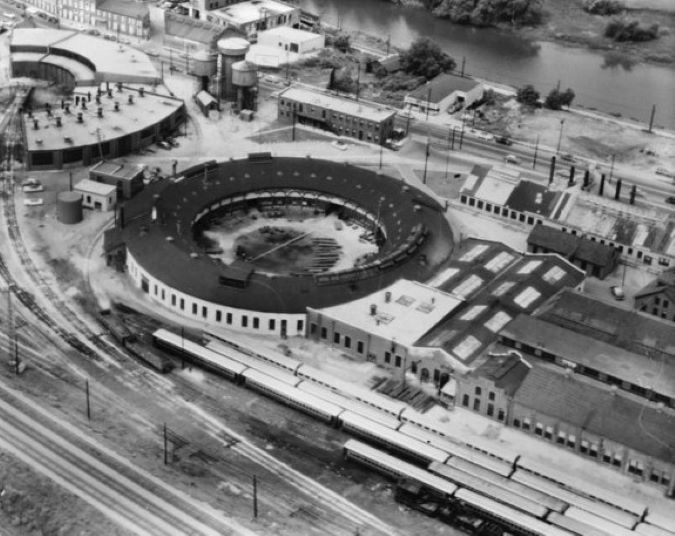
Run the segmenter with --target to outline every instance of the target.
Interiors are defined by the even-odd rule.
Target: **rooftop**
[[[381,122],[395,115],[395,111],[389,109],[380,105],[368,103],[330,94],[324,93],[298,86],[293,86],[280,93],[279,99],[287,98],[299,102],[317,106],[337,112],[355,116],[362,117],[366,120]]]
[[[515,402],[541,413],[567,422],[590,433],[627,446],[640,452],[671,463],[675,463],[675,414],[671,409],[654,407],[642,400],[589,379],[570,374],[558,367],[535,365],[526,377],[514,396]]]
[[[486,378],[493,382],[496,387],[503,389],[508,396],[512,396],[520,386],[522,382],[529,372],[532,366],[513,351],[507,354],[491,355],[478,367],[468,374],[473,376],[477,376]]]
[[[585,368],[593,369],[619,380],[628,382],[671,398],[675,398],[675,364],[668,363],[663,359],[651,359],[585,335],[578,334],[570,330],[528,315],[520,315],[503,330],[502,335],[535,349],[558,356],[566,363],[580,365]]]
[[[184,101],[178,99],[153,93],[146,88],[144,97],[140,97],[137,87],[125,86],[121,92],[113,88],[112,99],[105,94],[101,98],[101,104],[97,105],[95,99],[97,87],[78,87],[74,95],[91,96],[91,100],[86,102],[86,111],[70,102],[70,110],[68,114],[55,103],[52,107],[51,117],[45,110],[32,112],[33,119],[24,114],[25,132],[28,150],[58,150],[72,148],[104,142],[124,136],[132,132],[140,131],[165,119],[182,106]],[[98,106],[103,108],[103,117],[99,118],[96,113]],[[83,113],[83,123],[77,123],[77,113]],[[62,127],[56,127],[56,117],[61,117]],[[114,104],[119,101],[119,111],[114,111]],[[130,95],[134,98],[133,104],[127,103]],[[38,123],[38,130],[34,129],[34,120]]]
[[[528,245],[534,245],[562,255],[568,258],[574,257],[581,260],[586,261],[599,266],[604,266],[611,265],[618,254],[614,247],[594,241],[545,225],[535,225],[527,239]]]
[[[132,179],[142,172],[142,168],[139,166],[131,164],[118,163],[113,161],[101,161],[90,168],[89,172],[92,172],[104,174],[122,179]]]
[[[408,95],[408,97],[427,102],[438,103],[456,91],[467,92],[480,85],[480,83],[472,79],[460,77],[452,74],[442,73],[437,76],[426,84],[417,88]]]
[[[570,329],[574,331],[648,357],[655,358],[667,357],[675,360],[675,332],[671,323],[651,315],[621,308],[612,304],[572,290],[564,290],[538,311],[537,315],[542,319]]]
[[[410,280],[401,279],[383,290],[351,302],[321,309],[321,313],[342,323],[365,330],[376,336],[411,347],[427,330],[456,309],[462,300],[444,292]],[[391,293],[389,302],[386,299],[387,292]]]
[[[102,11],[106,11],[123,16],[137,18],[143,18],[149,15],[149,10],[147,4],[126,0],[102,0],[104,1],[97,5],[96,9]]]
[[[83,179],[74,186],[74,189],[81,192],[89,193],[97,195],[107,196],[116,191],[116,186],[98,182],[87,179]]]
[[[527,212],[541,215],[547,217],[551,216],[561,196],[561,192],[549,190],[545,185],[526,180],[521,180],[515,187],[511,193],[505,205],[514,210],[522,212]]]
[[[50,53],[50,57],[59,56],[68,56],[72,59],[84,63],[95,71],[97,81],[140,83],[154,83],[158,81],[159,77],[155,68],[146,54],[129,46],[73,31],[39,28],[32,29],[15,29],[12,35],[10,47],[11,52],[41,52],[45,54]]]
[[[180,15],[171,12],[167,10],[165,13],[165,35],[170,37],[172,36],[194,42],[206,44],[215,50],[217,41],[229,31],[217,24]]]
[[[235,24],[248,24],[269,17],[269,16],[290,14],[298,8],[273,0],[252,0],[231,5],[211,12],[214,15],[219,16]]]
[[[315,39],[322,36],[316,33],[294,28],[287,26],[278,26],[258,33],[258,39],[263,36],[277,36],[293,40],[297,42],[301,42]]]
[[[636,299],[656,294],[662,294],[674,303],[675,303],[675,267],[666,270],[639,291],[635,296]]]

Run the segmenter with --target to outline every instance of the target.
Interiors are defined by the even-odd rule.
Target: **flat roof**
[[[90,172],[100,173],[112,176],[121,179],[131,179],[137,176],[142,170],[141,166],[125,163],[120,163],[112,161],[101,161],[90,168]]]
[[[183,101],[175,98],[152,94],[147,87],[142,98],[135,87],[125,86],[121,93],[114,89],[111,99],[104,92],[100,105],[103,109],[103,118],[98,118],[97,113],[98,106],[95,101],[96,87],[77,87],[74,95],[86,96],[90,92],[92,96],[85,110],[71,102],[69,114],[64,113],[59,104],[53,103],[51,117],[44,111],[34,111],[29,119],[26,113],[23,117],[28,151],[55,150],[67,149],[87,145],[92,145],[121,137],[158,123],[172,114],[183,105]],[[83,123],[77,123],[77,115],[80,111],[83,115]],[[62,127],[56,127],[56,115],[61,117]],[[134,104],[128,104],[128,95],[133,95]],[[114,111],[115,101],[119,102],[119,112]],[[38,121],[39,129],[34,129],[34,120]]]
[[[411,347],[424,333],[453,311],[462,303],[461,299],[429,286],[405,279],[401,279],[388,287],[354,301],[320,309],[320,313],[327,317],[388,340],[394,340],[398,343]],[[388,303],[385,298],[387,292],[390,292],[391,299]],[[371,314],[371,306],[375,307],[375,314]]]
[[[93,181],[89,179],[84,179],[74,185],[74,189],[78,191],[89,193],[97,195],[107,196],[116,191],[116,186],[99,182]]]
[[[561,192],[548,190],[547,186],[527,180],[521,180],[512,191],[505,205],[516,211],[533,213],[548,217],[553,213],[556,203],[561,195]]]
[[[123,0],[102,0],[104,1],[97,5],[96,10],[105,11],[129,17],[142,18],[149,15],[149,9],[147,4],[133,1]]]
[[[595,369],[610,376],[647,388],[671,398],[675,398],[675,366],[660,360],[650,359],[619,347],[550,323],[538,318],[523,314],[519,316],[503,330],[502,335],[534,348],[550,353],[572,363]]]
[[[370,120],[378,122],[383,121],[395,115],[396,112],[379,105],[328,94],[302,87],[297,86],[293,86],[280,93],[279,98],[286,98],[332,110],[339,113],[349,114],[347,115],[362,117],[366,120]]]
[[[60,51],[73,55],[72,59],[77,61],[77,57],[83,57],[94,66],[97,81],[152,83],[159,81],[159,76],[149,57],[143,52],[126,45],[106,40],[99,37],[72,31],[40,28],[22,28],[13,30],[10,46],[12,55],[16,52],[42,52],[46,55],[49,51],[52,56],[61,56]]]
[[[211,11],[210,13],[227,19],[236,24],[245,24],[257,21],[272,15],[279,15],[288,14],[298,9],[298,8],[279,2],[272,0],[254,0],[250,1],[238,3],[226,7]]]
[[[286,26],[278,26],[258,33],[258,39],[265,35],[274,36],[280,36],[301,42],[325,37],[320,34]]]

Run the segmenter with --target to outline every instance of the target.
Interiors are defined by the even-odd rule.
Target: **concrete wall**
[[[116,200],[116,191],[109,195],[103,195],[80,190],[76,186],[74,190],[81,193],[83,197],[83,202],[82,200],[83,207],[103,211],[109,211],[114,207]]]
[[[134,285],[146,293],[148,298],[174,313],[202,324],[206,327],[220,327],[253,334],[274,335],[282,335],[282,331],[285,324],[285,334],[289,336],[305,335],[305,314],[293,314],[265,313],[249,310],[240,309],[199,299],[169,286],[147,272],[137,262],[127,250],[126,269]]]
[[[289,36],[270,34],[266,32],[261,32],[258,36],[258,44],[269,47],[277,47],[287,51],[301,54],[322,49],[325,45],[325,35],[307,33],[310,38],[299,40],[293,38]]]

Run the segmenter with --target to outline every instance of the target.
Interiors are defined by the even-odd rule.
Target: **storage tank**
[[[237,96],[237,92],[232,83],[232,65],[245,59],[245,56],[249,49],[249,42],[242,38],[233,37],[220,39],[217,43],[217,47],[219,53],[218,58],[217,77],[220,84],[220,90],[221,96],[228,100],[235,100]]]
[[[197,50],[190,56],[190,70],[192,75],[206,77],[211,77],[216,74],[217,54],[201,50]]]
[[[256,110],[257,82],[257,66],[245,60],[232,64],[232,83],[237,94],[236,101],[238,110]]]
[[[82,207],[83,197],[81,193],[72,191],[66,191],[58,194],[57,199],[57,220],[66,224],[73,224],[81,222],[83,218],[83,211]]]

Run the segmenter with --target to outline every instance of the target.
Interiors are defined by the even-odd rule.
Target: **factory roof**
[[[486,360],[479,366],[475,369],[469,372],[469,376],[486,378],[490,381],[498,388],[502,389],[509,396],[513,396],[532,367],[527,361],[523,360],[519,354],[515,352],[511,352],[504,354],[490,354]]]
[[[147,4],[133,1],[123,0],[105,0],[97,5],[96,9],[100,11],[106,11],[115,14],[127,17],[142,18],[149,16],[149,9]]]
[[[277,36],[288,39],[291,39],[297,42],[301,42],[305,41],[314,40],[323,36],[316,33],[287,26],[278,26],[258,33],[258,40],[263,36]]]
[[[217,24],[180,15],[167,11],[165,13],[165,36],[172,36],[207,45],[215,50],[217,41],[224,35],[235,33],[230,29],[226,29]]]
[[[16,52],[12,54],[12,63],[36,63],[40,62],[47,63],[66,70],[71,73],[74,78],[76,85],[87,84],[93,84],[95,81],[95,71],[84,63],[67,57],[50,54],[48,55],[41,52]]]
[[[674,303],[675,303],[675,267],[674,267],[664,271],[647,285],[640,290],[635,296],[636,299],[643,298],[651,295],[662,294]]]
[[[527,375],[514,396],[515,403],[540,413],[568,423],[590,434],[599,436],[662,460],[675,464],[675,414],[671,409],[657,407],[643,400],[587,378],[581,377],[553,366],[535,365]]]
[[[182,100],[154,93],[146,89],[142,98],[134,87],[125,86],[120,93],[114,88],[110,99],[106,94],[102,96],[100,106],[95,101],[96,87],[78,87],[74,96],[80,96],[84,99],[90,94],[91,100],[85,102],[86,110],[70,101],[68,114],[56,104],[52,105],[51,117],[46,111],[33,111],[31,119],[24,113],[25,131],[27,149],[31,151],[68,149],[110,141],[159,123],[184,105]],[[96,111],[99,106],[103,108],[103,117],[99,118]],[[77,123],[77,113],[83,113],[83,123]],[[56,117],[61,117],[62,127],[56,127]],[[128,96],[133,95],[134,103],[128,104]],[[114,111],[114,104],[119,101],[119,111]],[[38,129],[33,128],[36,120],[38,124]]]
[[[419,87],[405,97],[425,102],[438,103],[456,91],[467,92],[482,84],[475,80],[451,74],[443,73],[437,76],[426,84]]]
[[[583,334],[645,356],[655,358],[665,356],[675,360],[675,333],[672,323],[648,314],[625,309],[576,291],[564,290],[544,305],[537,313],[540,318]]]
[[[116,178],[129,180],[135,178],[138,174],[142,172],[142,168],[139,166],[131,164],[118,163],[113,161],[101,161],[90,168],[90,172],[98,173],[116,177]]]
[[[506,206],[516,211],[533,213],[548,217],[552,215],[557,203],[561,196],[561,192],[549,190],[545,185],[540,184],[527,180],[521,180],[515,187],[511,193],[506,203]]]
[[[573,258],[588,262],[598,266],[604,266],[613,265],[618,253],[613,247],[575,235],[563,231],[546,225],[535,225],[528,237],[527,241],[529,245],[545,248],[554,253],[558,253],[567,258]]]
[[[211,11],[211,14],[221,17],[235,24],[248,24],[268,17],[271,15],[279,15],[290,14],[298,8],[279,2],[272,0],[252,0],[234,4],[226,7]]]
[[[411,347],[427,330],[456,309],[462,303],[461,299],[428,286],[412,281],[402,279],[383,289],[354,301],[321,309],[321,314],[347,325],[366,331],[370,334]],[[386,298],[388,292],[390,297],[388,302]]]
[[[94,181],[87,179],[83,179],[74,186],[74,189],[81,192],[88,193],[96,195],[107,196],[116,191],[116,186],[99,182]]]
[[[15,29],[12,35],[10,46],[12,54],[16,52],[41,52],[45,54],[50,53],[50,58],[57,56],[66,56],[85,65],[94,71],[97,81],[148,83],[155,83],[160,79],[155,68],[146,54],[131,47],[97,37],[72,31],[40,28],[31,29]]]
[[[292,86],[280,93],[279,99],[287,98],[297,102],[313,105],[340,113],[363,118],[363,119],[378,122],[386,120],[395,115],[396,112],[381,105],[366,102],[329,94],[314,90],[298,86]]]
[[[654,360],[593,338],[528,315],[520,315],[503,330],[502,335],[529,347],[557,356],[563,363],[580,365],[585,370],[594,370],[600,373],[653,391],[669,398],[675,398],[675,364],[671,364],[662,359]]]

